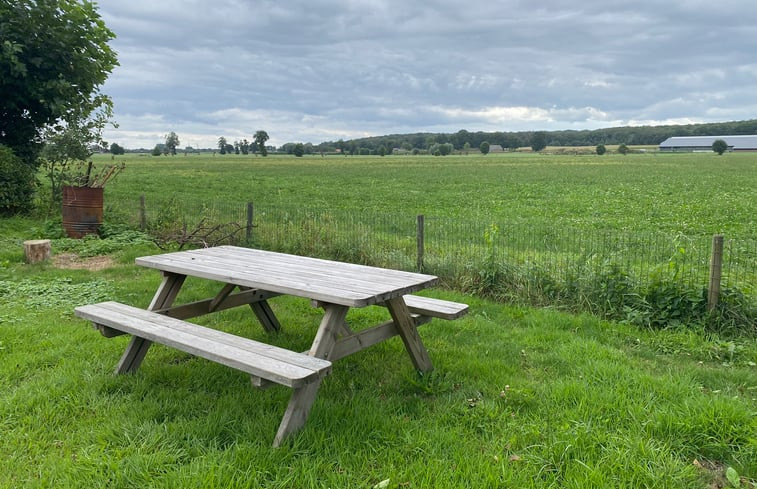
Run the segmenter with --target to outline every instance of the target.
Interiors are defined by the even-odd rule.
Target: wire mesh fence
[[[309,208],[216,200],[204,202],[168,198],[159,200],[124,202],[116,206],[133,224],[153,234],[182,243],[200,245],[234,244],[364,264],[431,273],[465,290],[492,292],[508,298],[548,303],[594,301],[590,308],[603,310],[602,301],[620,301],[621,305],[639,290],[656,283],[668,282],[694,290],[707,290],[712,254],[712,237],[611,230],[581,230],[556,226],[509,222],[503,219],[472,219],[376,213],[369,211]],[[737,290],[754,303],[757,293],[757,239],[725,237],[720,285],[723,290]]]

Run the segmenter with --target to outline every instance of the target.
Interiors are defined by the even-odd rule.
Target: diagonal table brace
[[[303,427],[311,409],[321,383],[321,378],[302,387],[295,389],[290,400],[273,443],[274,447],[278,447],[285,438]],[[328,360],[341,330],[349,307],[332,304],[324,304],[325,312],[313,343],[309,352],[311,356]]]
[[[168,272],[163,272],[163,279],[147,310],[154,310],[167,308],[171,306],[175,300],[187,276]],[[136,371],[139,367],[152,343],[151,341],[133,335],[130,341],[116,368],[116,373],[121,374]]]

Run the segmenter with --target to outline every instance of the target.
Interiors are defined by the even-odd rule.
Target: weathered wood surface
[[[449,320],[455,320],[467,314],[469,308],[467,304],[414,295],[404,295],[404,300],[411,313]]]
[[[408,353],[416,369],[422,372],[429,372],[433,369],[433,365],[426,349],[419,335],[409,310],[402,297],[397,297],[387,301],[386,304],[398,333],[402,340]]]
[[[77,316],[111,328],[121,330],[149,341],[164,344],[168,346],[227,366],[273,382],[295,388],[317,381],[331,370],[330,361],[270,345],[190,323],[153,312],[114,302],[106,302],[98,304],[76,307],[75,312]]]
[[[48,239],[44,239],[40,240],[28,240],[23,242],[25,261],[30,264],[39,263],[48,260],[51,256],[51,241]]]
[[[308,298],[328,303],[357,307],[379,304],[389,299],[421,290],[435,285],[438,280],[436,276],[366,266],[231,246],[208,248],[137,258],[136,264],[168,272],[199,277],[245,287]]]

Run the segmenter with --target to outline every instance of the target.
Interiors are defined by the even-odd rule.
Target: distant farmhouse
[[[659,147],[660,151],[664,151],[673,152],[678,151],[682,152],[691,151],[712,151],[712,145],[715,140],[722,139],[728,144],[728,151],[757,151],[757,135],[731,135],[729,136],[697,136],[671,137],[660,143]]]

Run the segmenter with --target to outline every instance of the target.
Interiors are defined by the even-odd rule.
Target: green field
[[[455,322],[433,321],[420,330],[436,369],[431,376],[417,377],[399,339],[337,362],[321,390],[305,429],[277,450],[269,447],[290,392],[283,388],[254,390],[245,374],[156,345],[137,374],[114,377],[112,371],[128,339],[105,339],[71,312],[79,304],[111,299],[145,308],[161,278],[154,271],[135,267],[133,258],[162,251],[138,233],[124,231],[104,240],[70,240],[55,238],[57,216],[0,219],[0,488],[92,487],[317,488],[339,487],[434,488],[482,487],[567,488],[754,488],[757,474],[757,345],[753,334],[724,335],[692,323],[653,329],[576,314],[491,301],[459,290],[435,289],[430,295],[471,304],[471,314]],[[143,193],[149,203],[181,195],[180,202],[220,200],[275,207],[333,209],[333,215],[369,215],[440,216],[439,222],[515,222],[541,229],[545,224],[572,230],[711,235],[714,231],[746,239],[754,237],[756,167],[750,154],[708,155],[549,156],[508,154],[482,157],[292,157],[246,158],[230,156],[126,157],[127,170],[106,188],[106,221],[118,221]],[[225,311],[199,320],[210,326],[296,350],[307,348],[321,314],[305,300],[278,296],[270,302],[285,329],[268,337],[246,309]],[[108,255],[105,269],[69,269],[54,262],[31,266],[23,264],[22,240],[52,236],[54,254]],[[353,310],[347,320],[356,327],[386,319],[385,309]],[[189,301],[218,292],[211,284],[197,280],[188,283],[178,300]],[[322,230],[291,226],[288,218],[278,221],[291,241]],[[367,250],[381,245],[370,236],[358,247]],[[488,267],[472,275],[488,280]],[[97,165],[109,163],[110,157],[97,157]]]
[[[757,209],[757,154],[697,154],[567,155],[514,154],[435,157],[421,156],[351,157],[271,157],[194,155],[169,157],[133,156],[117,157],[115,161],[126,161],[127,170],[106,188],[106,197],[111,202],[129,198],[135,201],[141,193],[149,200],[176,194],[200,200],[220,199],[274,206],[327,208],[442,217],[502,219],[561,227],[665,232],[673,234],[708,235],[722,233],[730,237],[754,237]],[[98,165],[110,162],[109,156],[94,159]]]

